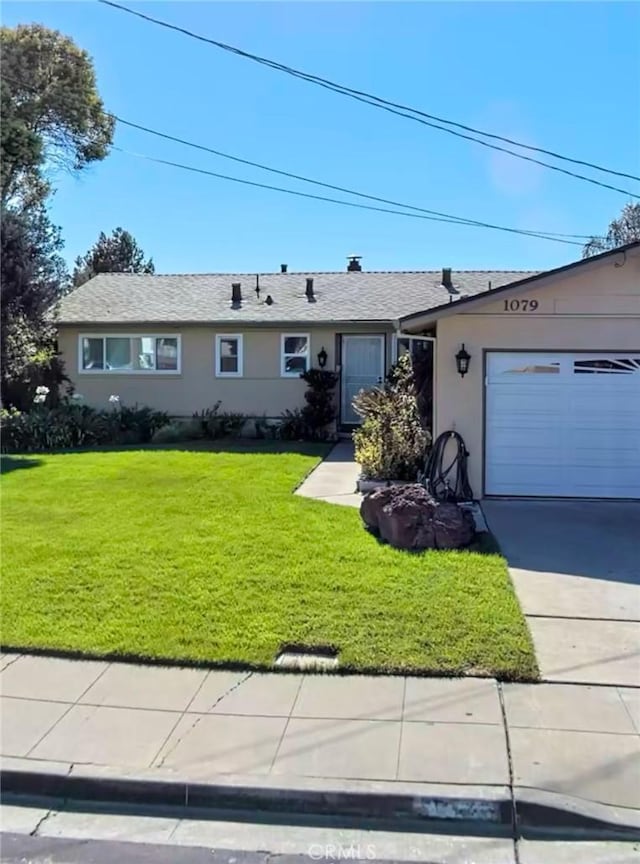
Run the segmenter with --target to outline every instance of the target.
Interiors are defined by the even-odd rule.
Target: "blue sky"
[[[637,175],[640,155],[640,50],[640,3],[469,3],[287,3],[131,2],[123,4],[303,70],[470,125]],[[101,95],[109,109],[127,119],[255,161],[361,191],[452,214],[523,228],[572,233],[602,232],[628,199],[623,196],[512,158],[366,106],[93,2],[6,2],[3,7],[5,26],[37,21],[68,34],[94,58]],[[348,253],[362,254],[364,269],[495,268],[548,268],[580,257],[580,248],[482,230],[345,208],[242,186],[147,162],[116,151],[77,177],[57,176],[51,216],[63,228],[68,261],[87,249],[100,233],[120,225],[133,233],[161,272],[269,271],[286,262],[291,270],[340,270]],[[114,142],[124,149],[250,179],[313,192],[319,190],[121,127]]]

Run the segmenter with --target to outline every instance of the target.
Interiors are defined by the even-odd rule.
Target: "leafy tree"
[[[109,237],[102,231],[97,241],[91,249],[83,256],[76,258],[72,279],[75,288],[99,273],[108,272],[145,273],[153,274],[155,270],[152,258],[145,260],[145,254],[133,236],[127,231],[118,226]]]
[[[20,213],[4,208],[1,213],[0,240],[0,312],[1,338],[0,355],[1,369],[0,382],[3,407],[14,406],[21,409],[29,407],[37,386],[46,385],[55,391],[64,378],[62,366],[55,353],[55,334],[52,315],[56,303],[68,287],[68,275],[63,261],[59,254],[62,243],[58,229],[51,224],[43,204]]]
[[[624,206],[618,219],[611,220],[606,237],[592,237],[583,248],[583,258],[587,258],[605,251],[616,248],[640,239],[640,203],[633,203]]]
[[[69,37],[38,24],[0,28],[0,46],[2,53],[2,73],[1,98],[2,127],[0,135],[1,153],[1,203],[18,202],[22,205],[43,200],[51,188],[44,174],[45,166],[55,166],[71,170],[80,170],[90,163],[106,156],[113,137],[114,119],[106,113],[97,91],[93,63],[88,53],[80,49]]]

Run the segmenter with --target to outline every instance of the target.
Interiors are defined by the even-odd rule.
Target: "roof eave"
[[[71,320],[57,319],[52,322],[58,327],[151,327],[164,326],[215,327],[271,328],[290,327],[306,327],[381,326],[396,328],[399,320],[393,316],[388,318],[346,319],[324,319],[314,320],[294,319],[258,320],[218,319],[200,320],[196,319],[128,320],[119,319],[101,320]]]
[[[595,264],[615,255],[621,254],[626,255],[627,251],[640,247],[640,240],[638,240],[587,258],[550,270],[544,271],[475,295],[405,316],[400,317],[400,326],[425,324],[453,314],[457,314],[460,306],[479,306],[493,301],[495,297],[507,292],[516,291],[537,282],[552,278],[581,267]]]

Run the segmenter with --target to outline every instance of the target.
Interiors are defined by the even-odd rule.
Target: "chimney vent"
[[[281,274],[282,272],[283,274],[287,273],[287,269],[288,265],[286,264],[281,264],[280,266],[281,270]]]
[[[242,301],[241,287],[241,283],[232,283],[232,305],[239,305]]]
[[[266,296],[265,303],[270,306],[274,302],[272,297],[270,294]]]
[[[348,261],[347,272],[359,272],[362,268],[360,263],[362,256],[354,255],[350,255],[346,257]]]
[[[314,294],[314,282],[313,278],[306,278],[306,287],[305,291],[307,298],[310,302],[315,299]]]
[[[453,288],[452,277],[452,268],[442,268],[442,284],[445,288],[449,289]]]

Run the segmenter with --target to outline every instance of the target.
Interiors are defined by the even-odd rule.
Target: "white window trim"
[[[392,362],[397,362],[398,358],[398,341],[400,340],[407,339],[415,341],[429,342],[436,343],[436,337],[430,337],[420,336],[398,332],[393,334],[392,357]],[[435,344],[434,346],[434,358],[435,356]]]
[[[281,378],[300,378],[300,372],[286,372],[286,356],[305,356],[307,361],[306,366],[307,372],[311,367],[310,363],[311,347],[311,338],[309,333],[291,332],[281,333],[281,346],[280,355],[281,359],[280,368]],[[306,354],[302,355],[285,354],[285,340],[288,338],[305,338],[307,341],[307,349]]]
[[[215,377],[222,378],[239,378],[243,377],[243,334],[236,334],[218,333],[215,337]],[[232,339],[237,340],[238,348],[238,372],[221,372],[220,365],[221,356],[220,351],[220,344],[222,339]]]
[[[78,337],[78,374],[85,375],[123,375],[134,376],[163,375],[175,376],[181,374],[181,335],[174,333],[154,333],[139,331],[134,333],[90,332],[80,333]],[[177,369],[173,370],[143,369],[123,369],[119,370],[103,369],[83,369],[83,340],[85,339],[130,338],[175,339],[177,340]],[[106,343],[103,342],[103,359],[106,359]]]

